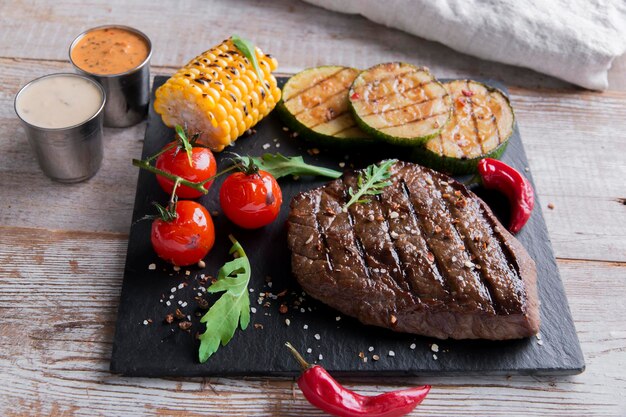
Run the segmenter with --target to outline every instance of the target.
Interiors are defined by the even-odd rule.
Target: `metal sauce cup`
[[[137,124],[146,117],[150,98],[150,61],[152,53],[152,45],[150,39],[143,33],[131,27],[120,25],[106,25],[92,28],[80,34],[71,44],[69,50],[69,58],[76,72],[94,79],[102,85],[106,93],[106,103],[104,111],[104,125],[108,127],[127,127]],[[148,54],[144,61],[136,67],[126,72],[115,74],[94,74],[81,69],[72,59],[72,50],[83,37],[92,31],[107,28],[116,28],[123,29],[136,34],[143,38],[148,48]]]
[[[103,111],[106,101],[106,95],[102,86],[90,78],[71,73],[59,73],[43,76],[30,82],[20,89],[14,100],[14,108],[23,125],[28,139],[35,153],[40,166],[44,173],[55,181],[70,183],[83,181],[92,177],[100,167],[103,156]],[[43,79],[58,76],[79,77],[94,85],[101,92],[101,103],[94,115],[86,120],[72,126],[56,128],[45,128],[30,123],[21,116],[18,110],[20,95],[35,83]]]

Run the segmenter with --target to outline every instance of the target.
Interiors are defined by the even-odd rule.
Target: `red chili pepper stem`
[[[302,367],[303,371],[310,368],[311,366],[301,355],[289,342],[286,342],[285,345],[290,351],[294,357]]]

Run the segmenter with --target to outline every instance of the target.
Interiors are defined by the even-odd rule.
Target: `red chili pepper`
[[[344,387],[335,380],[325,369],[318,365],[309,365],[290,343],[285,343],[304,370],[298,380],[298,384],[306,399],[314,406],[330,414],[340,417],[399,417],[410,413],[427,395],[431,387],[427,385],[403,390],[389,392],[374,396],[363,396]]]
[[[478,171],[483,184],[486,188],[498,190],[506,195],[511,205],[511,221],[508,229],[513,233],[519,232],[529,219],[534,206],[534,194],[533,189],[528,179],[519,172],[510,166],[498,160],[486,158],[480,161],[478,165]]]
[[[359,99],[360,97],[358,93],[353,93],[350,97],[352,100]]]

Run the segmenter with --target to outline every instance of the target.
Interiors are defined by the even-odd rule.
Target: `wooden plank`
[[[146,0],[126,1],[122,0],[100,1],[67,0],[60,3],[22,3],[18,8],[8,1],[0,5],[0,23],[3,27],[0,42],[3,46],[2,57],[30,58],[67,61],[69,45],[80,32],[95,26],[114,23],[130,25],[143,31],[151,38],[154,51],[152,61],[157,66],[180,65],[234,33],[250,38],[263,49],[277,56],[281,71],[290,72],[318,65],[344,65],[363,68],[385,61],[405,61],[430,67],[438,77],[457,78],[479,74],[502,81],[509,85],[563,87],[570,84],[533,71],[473,58],[436,43],[376,24],[358,16],[335,13],[301,2],[295,3],[285,0],[266,2],[245,1],[237,3],[236,10],[229,1],[214,1],[208,4],[199,0],[189,1],[172,6]]]
[[[126,416],[273,415],[289,416],[322,415],[308,404],[290,379],[168,379],[124,378],[108,373],[108,364],[127,239],[117,235],[77,232],[56,232],[10,227],[0,227],[3,242],[0,248],[0,309],[3,319],[0,325],[0,371],[3,381],[0,415],[13,416],[40,415],[65,416],[122,415]],[[367,395],[412,384],[432,383],[434,387],[432,393],[414,415],[448,416],[452,415],[619,415],[626,407],[624,369],[626,365],[626,323],[622,318],[625,311],[621,297],[614,296],[626,292],[626,264],[576,261],[560,261],[560,267],[588,365],[586,372],[576,377],[481,377],[349,380],[346,385]]]
[[[557,257],[602,260],[626,260],[626,206],[619,202],[626,197],[626,163],[623,157],[626,152],[626,92],[595,93],[554,90],[534,90],[515,88],[510,91],[522,135]],[[20,86],[36,76],[68,69],[68,65],[60,62],[18,62],[8,59],[0,59],[0,136],[13,139],[0,142],[0,172],[4,179],[0,184],[4,204],[0,206],[0,225],[72,230],[97,231],[126,234],[129,230],[137,172],[130,164],[130,158],[140,156],[145,123],[126,129],[105,129],[105,157],[103,166],[97,175],[85,183],[70,185],[54,183],[42,174],[27,143],[12,106],[13,96]],[[169,68],[156,68],[155,73],[169,73]],[[555,203],[555,210],[545,209],[548,202]],[[27,192],[15,184],[29,184]]]
[[[621,92],[607,92],[603,93],[532,90],[513,88],[511,92],[513,104],[545,217],[557,257],[626,261],[626,206],[623,201],[626,196],[626,137],[625,126],[615,120],[626,120],[626,95]],[[553,203],[554,209],[547,209],[549,203]]]

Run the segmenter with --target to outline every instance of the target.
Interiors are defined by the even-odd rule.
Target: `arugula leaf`
[[[349,206],[355,203],[366,203],[370,201],[369,196],[377,195],[382,193],[384,188],[392,184],[388,180],[391,176],[391,167],[395,164],[396,160],[388,160],[379,165],[373,164],[368,166],[359,176],[357,180],[357,190],[355,191],[351,188],[347,191],[351,198],[343,207],[342,211],[346,212]]]
[[[187,154],[189,165],[192,166],[192,146],[186,135],[185,131],[182,126],[176,124],[175,129],[175,130]]]
[[[263,170],[272,174],[275,179],[289,175],[314,175],[338,179],[342,174],[341,172],[326,168],[316,166],[305,163],[301,156],[287,157],[279,153],[275,154],[266,153],[261,157],[249,157],[253,163]]]
[[[250,306],[248,286],[251,274],[251,269],[249,261],[241,245],[230,235],[233,245],[228,253],[236,255],[235,259],[223,265],[218,274],[217,281],[206,290],[210,293],[225,292],[220,297],[200,320],[201,323],[206,323],[206,331],[200,335],[199,360],[203,364],[211,355],[217,351],[220,345],[225,346],[233,337],[238,325],[242,330],[246,329],[250,321]]]
[[[231,40],[233,43],[241,52],[252,64],[254,68],[259,81],[264,88],[262,81],[263,81],[263,78],[257,59],[254,45],[249,41],[236,35],[232,35]]]

